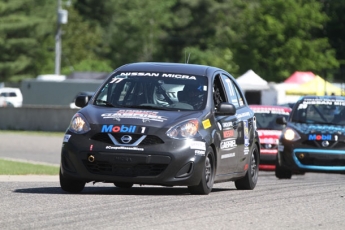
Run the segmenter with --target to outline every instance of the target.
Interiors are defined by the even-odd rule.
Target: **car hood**
[[[296,123],[292,122],[288,124],[288,127],[290,127],[294,129],[303,134],[318,133],[336,134],[340,134],[344,135],[345,133],[345,126],[328,125],[320,124],[314,124]]]
[[[281,135],[282,131],[278,130],[257,130],[259,135],[260,141],[260,143],[265,144],[273,144],[277,143],[279,138]]]
[[[89,105],[78,112],[82,113],[91,125],[101,125],[108,124],[106,125],[117,124],[129,124],[134,125],[149,126],[159,128],[173,125],[181,121],[188,119],[194,118],[198,118],[202,115],[202,111],[174,111],[154,110],[122,108],[104,108],[97,106]]]

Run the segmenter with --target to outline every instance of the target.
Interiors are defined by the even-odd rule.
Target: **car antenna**
[[[188,54],[188,59],[186,60],[186,64],[190,63],[189,62],[190,55],[191,53]]]

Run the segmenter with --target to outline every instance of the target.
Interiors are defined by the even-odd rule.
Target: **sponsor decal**
[[[120,147],[112,146],[106,146],[105,149],[116,150],[130,150],[141,151],[145,150],[142,148],[135,147],[131,147],[119,146]]]
[[[63,142],[68,142],[71,136],[72,135],[66,134],[65,133],[63,140]]]
[[[278,144],[279,140],[278,138],[260,138],[260,143],[265,144]]]
[[[122,76],[144,76],[155,77],[172,78],[181,79],[192,80],[196,80],[196,77],[192,75],[179,74],[167,73],[159,73],[141,72],[124,72],[119,74]]]
[[[202,122],[204,129],[210,128],[211,127],[211,123],[209,119],[207,119],[203,121]]]
[[[199,141],[191,141],[190,144],[190,149],[205,150],[206,150],[206,146],[205,142]]]
[[[247,155],[249,152],[249,147],[244,147],[244,155]]]
[[[282,145],[278,145],[278,151],[283,152],[284,150],[284,146]]]
[[[221,159],[232,158],[230,157],[235,157],[235,153],[227,153],[229,154],[225,154],[221,155]]]
[[[195,155],[200,155],[204,156],[205,155],[205,151],[201,150],[195,150]]]
[[[249,112],[245,112],[245,113],[238,114],[235,116],[239,119],[243,117],[244,117],[250,116],[250,113]]]
[[[313,133],[320,133],[337,134],[340,132],[343,133],[345,133],[345,126],[329,125],[314,125],[316,124],[311,125],[307,125],[300,123],[293,123],[291,126],[300,132],[307,135]]]
[[[286,109],[281,108],[265,107],[256,107],[251,109],[256,113],[273,114],[285,115],[289,115],[291,113]]]
[[[222,123],[223,128],[228,128],[233,127],[233,122],[226,122]]]
[[[244,133],[244,146],[249,146],[249,134],[248,125],[248,121],[246,120],[243,121]]]
[[[323,134],[318,134],[320,135],[314,134],[309,134],[308,139],[309,140],[315,140],[319,141],[332,140],[332,135],[328,134],[327,135]]]
[[[237,139],[232,139],[228,140],[223,140],[220,145],[220,148],[223,150],[230,150],[236,147],[237,147],[236,140]]]
[[[243,100],[242,98],[239,98],[239,105],[242,106],[244,105]]]
[[[157,114],[160,112],[151,111],[131,110],[120,110],[115,113],[105,113],[101,115],[104,119],[113,119],[119,121],[122,119],[126,118],[127,119],[140,119],[144,122],[155,121],[162,122],[168,119],[167,118],[162,116],[160,116]]]
[[[232,130],[224,130],[223,133],[223,138],[227,138],[234,137],[234,130],[230,129]]]
[[[137,126],[132,125],[128,126],[124,125],[118,126],[120,125],[103,125],[102,128],[101,132],[104,133],[135,133],[137,129]],[[145,132],[145,127],[142,127],[141,132],[141,133]]]

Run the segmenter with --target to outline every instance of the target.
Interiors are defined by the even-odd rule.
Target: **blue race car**
[[[279,141],[275,173],[276,177],[280,179],[290,179],[293,174],[302,174],[306,172],[322,172],[345,173],[345,97],[337,96],[304,96],[296,103],[287,121],[284,117],[277,118],[277,123],[287,125],[283,131]]]

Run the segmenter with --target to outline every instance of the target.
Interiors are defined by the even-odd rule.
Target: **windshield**
[[[285,126],[276,123],[276,119],[279,117],[285,117],[287,120],[289,115],[285,114],[264,113],[261,113],[255,112],[257,127],[257,129],[272,130],[282,130]]]
[[[207,78],[202,76],[186,75],[179,73],[163,73],[141,72],[117,72],[112,75],[95,98],[94,105],[115,107],[142,108],[168,110],[201,110],[205,108],[207,93]]]
[[[292,122],[317,124],[340,125],[345,125],[345,100],[331,99],[305,99],[297,103],[296,109],[292,117]]]

